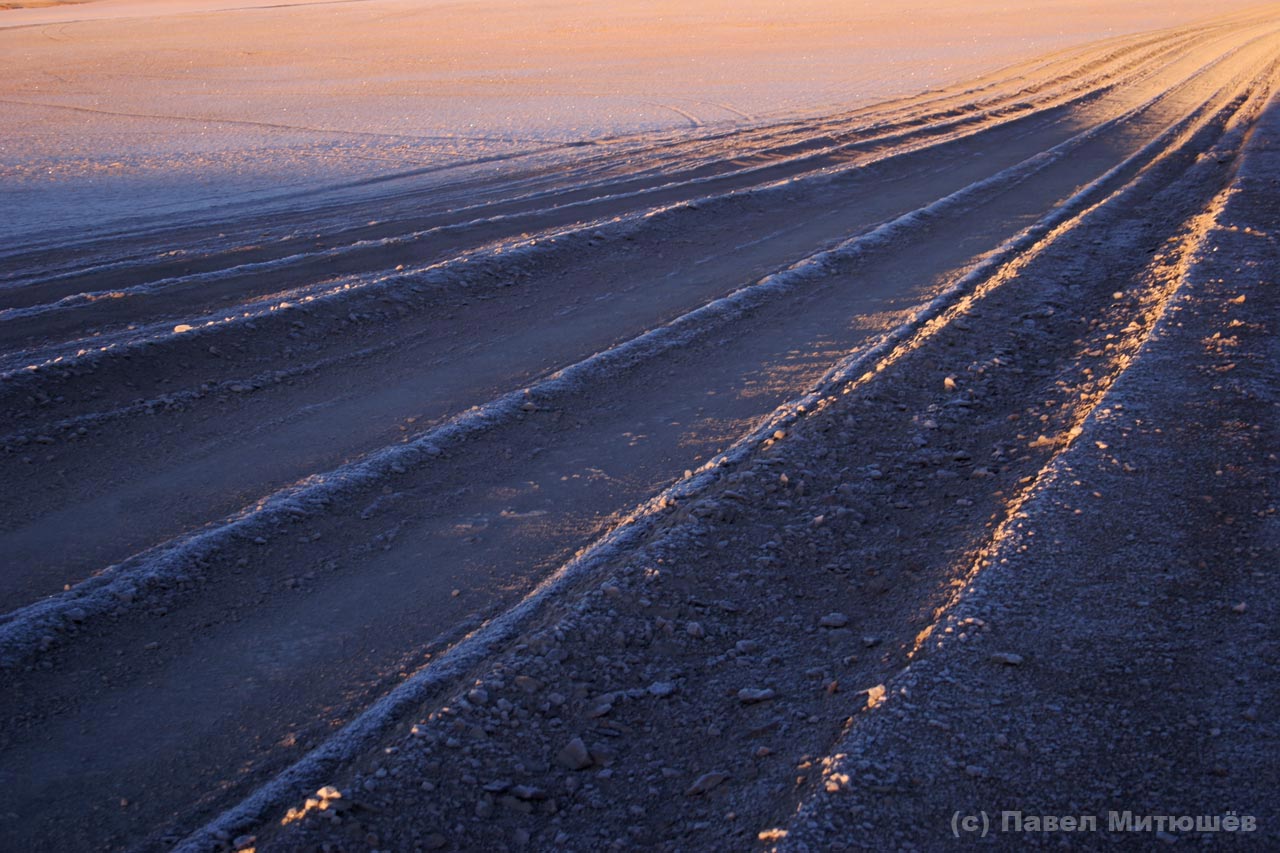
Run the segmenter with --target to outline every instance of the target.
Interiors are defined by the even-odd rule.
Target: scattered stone
[[[777,695],[775,691],[771,688],[743,688],[737,692],[737,698],[744,704],[754,704],[774,699]]]
[[[845,627],[849,622],[848,616],[840,612],[832,612],[822,617],[818,624],[822,627],[835,629]]]
[[[993,662],[1011,666],[1016,666],[1022,664],[1024,660],[1022,656],[1015,653],[1007,652],[997,652],[990,655]]]
[[[541,681],[536,678],[526,675],[520,675],[515,677],[514,682],[515,686],[528,693],[534,693],[541,689],[543,685]]]
[[[566,744],[559,752],[556,759],[559,764],[567,769],[577,771],[589,768],[593,763],[589,752],[583,740],[579,737],[575,737]]]
[[[516,785],[510,789],[511,795],[521,800],[528,801],[539,801],[547,799],[547,795],[545,791],[535,786],[525,785]]]
[[[865,635],[860,631],[876,597],[901,588],[903,602],[929,577],[929,527],[962,529],[980,515],[951,508],[981,506],[1010,501],[1009,488],[1038,464],[1025,447],[1056,447],[1072,438],[1058,432],[1068,399],[1031,426],[1010,430],[988,449],[963,432],[954,404],[985,399],[985,391],[1000,391],[971,366],[961,393],[955,375],[944,378],[949,404],[938,402],[935,360],[919,386],[876,402],[875,410],[897,408],[930,434],[912,451],[913,429],[894,434],[904,454],[886,443],[874,466],[858,439],[880,425],[847,418],[838,440],[857,447],[861,455],[837,453],[838,441],[823,444],[821,455],[797,460],[787,445],[775,449],[776,466],[726,465],[722,476],[739,490],[709,503],[690,535],[694,557],[656,547],[625,581],[604,583],[560,626],[546,629],[485,678],[487,687],[461,691],[476,705],[487,705],[491,691],[496,705],[478,713],[464,705],[444,709],[404,751],[423,756],[404,768],[439,780],[439,793],[421,801],[442,813],[418,828],[449,833],[413,837],[415,846],[472,849],[497,838],[510,843],[514,820],[537,813],[514,837],[517,846],[625,849],[640,844],[664,787],[680,785],[692,799],[712,792],[733,777],[733,813],[695,799],[667,825],[693,847],[699,830],[723,831],[719,819],[740,821],[738,845],[760,826],[749,805],[757,789],[781,790],[792,782],[793,755],[827,746],[810,742],[837,724],[837,717],[856,711],[860,693],[872,709],[887,699],[884,684],[853,692],[890,662],[886,653],[861,653],[867,663],[857,667],[856,643],[898,651],[901,637]],[[975,780],[1006,772],[1005,764],[982,766],[962,713],[954,721],[927,720],[932,728],[954,734],[946,739],[957,751],[954,757],[929,753],[928,759]],[[973,699],[983,715],[983,737],[995,730],[995,743],[1027,755],[1026,743],[1011,744],[1000,728],[1017,731],[1021,711],[1013,693],[983,691]],[[940,684],[966,681],[971,666],[1022,666],[1023,655],[980,645],[976,656],[944,653],[933,666],[942,666]],[[898,777],[885,751],[859,763],[857,784],[871,793],[890,793],[917,784],[909,775]],[[801,783],[847,791],[849,776],[835,775],[821,758],[800,757]],[[904,686],[899,699],[875,718],[883,721],[924,715]],[[1261,693],[1243,698],[1237,692],[1219,706],[1255,721]],[[740,705],[773,704],[737,711],[692,703],[705,692],[732,706],[733,689],[724,682],[753,685],[735,691]],[[541,823],[543,813],[557,815],[555,803],[536,783],[558,796],[567,791],[564,830]],[[1217,596],[1206,601],[1220,613],[1246,611],[1246,604]],[[960,639],[975,640],[982,620],[963,620],[954,629]],[[485,828],[467,814],[473,807],[480,818],[510,810],[495,826]],[[772,750],[746,739],[763,736],[785,748],[775,763]],[[803,451],[814,436],[805,425],[789,444]],[[758,833],[760,841],[781,842],[787,831],[767,828]],[[735,528],[725,529],[718,514],[733,501]],[[915,507],[915,517],[889,516],[886,507]],[[444,740],[466,750],[451,754],[440,769]],[[1016,362],[1008,378],[1037,368],[1025,360]],[[729,553],[711,556],[705,569],[695,561],[715,547]],[[959,375],[970,355],[962,352],[950,365]],[[502,772],[529,784],[517,785],[506,778],[477,787]],[[603,741],[626,746],[606,759]],[[839,676],[847,685],[839,702],[823,697],[840,691]],[[723,596],[744,603],[741,609],[720,603]],[[653,709],[671,710],[672,727]],[[537,701],[515,696],[518,691],[539,695]],[[591,748],[572,732],[594,738]],[[551,652],[573,656],[570,666]],[[695,643],[709,634],[716,633],[713,643]],[[931,473],[943,485],[926,486]],[[460,804],[455,818],[443,810]],[[851,607],[850,615],[825,608]],[[461,773],[462,794],[452,790]],[[803,497],[806,481],[814,498]]]
[[[722,771],[712,771],[699,776],[686,791],[686,796],[695,796],[704,794],[719,786],[729,778],[729,774]]]

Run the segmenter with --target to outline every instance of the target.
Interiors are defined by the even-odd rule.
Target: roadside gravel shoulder
[[[1280,603],[1277,432],[1277,329],[1280,211],[1273,205],[1280,179],[1280,117],[1274,103],[1250,142],[1243,168],[1154,334],[1017,515],[996,537],[992,550],[928,644],[935,648],[890,685],[885,702],[859,720],[830,763],[827,788],[806,803],[786,835],[785,851],[883,848],[934,849],[951,836],[953,816],[976,816],[970,835],[982,835],[981,812],[988,814],[991,840],[1008,847],[1095,847],[1107,836],[1129,848],[1179,839],[1226,842],[1231,832],[1201,833],[1153,821],[1146,832],[1111,832],[1109,814],[1144,816],[1253,816],[1258,828],[1248,839],[1262,847],[1280,839],[1277,679],[1280,663]],[[1039,833],[1029,817],[1095,816],[1099,833]]]

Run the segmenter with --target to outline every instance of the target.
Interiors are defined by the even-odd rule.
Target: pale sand
[[[267,191],[506,153],[543,143],[816,113],[933,87],[1048,50],[1256,6],[1247,0],[1214,4],[1177,0],[1116,3],[1079,0],[1040,2],[906,0],[898,3],[758,0],[693,3],[652,0],[646,2],[373,0],[284,5],[258,0],[98,0],[92,3],[0,11],[0,206],[19,213],[0,214],[0,233],[23,231],[47,223],[167,210]]]
[[[1205,4],[1188,0],[1165,2],[962,2],[838,3],[831,0],[601,3],[385,0],[288,5],[226,0],[105,0],[87,5],[12,11],[0,18],[0,27],[26,25],[0,35],[0,98],[77,107],[123,115],[87,120],[84,114],[46,118],[32,127],[8,129],[5,142],[27,144],[20,157],[90,156],[165,146],[169,139],[138,142],[130,115],[195,117],[207,122],[246,121],[310,130],[419,135],[569,138],[822,109],[936,86],[1045,50],[1129,32],[1180,24],[1205,15]],[[170,143],[181,150],[221,149],[228,135],[219,127],[218,138]],[[1215,15],[1258,4],[1227,0],[1213,5]]]

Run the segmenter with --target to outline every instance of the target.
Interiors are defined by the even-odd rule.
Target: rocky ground
[[[0,250],[0,789],[0,848],[30,850],[677,850],[941,847],[972,833],[1009,846],[1159,843],[1197,833],[1175,820],[1136,835],[1112,831],[1106,813],[1251,817],[1259,844],[1275,843],[1273,744],[1274,384],[1277,16],[1262,8],[1188,27],[1127,35],[1027,60],[953,86],[812,118],[616,138],[538,158],[204,210],[200,216],[90,229],[72,241],[52,226]],[[1081,834],[1000,833],[1002,813],[1095,815],[1103,827]]]
[[[1275,338],[1280,117],[1272,110],[1239,159],[1246,123],[1189,166],[1172,156],[1123,197],[1080,216],[776,435],[696,498],[670,507],[660,533],[583,584],[576,594],[450,694],[432,702],[316,793],[234,843],[263,850],[482,850],[941,849],[968,825],[1000,846],[1091,847],[1240,839],[1158,822],[1136,836],[1111,830],[1107,814],[1253,816],[1257,847],[1277,844],[1277,578]],[[1097,816],[1097,832],[1000,832],[1000,814]],[[952,819],[987,814],[990,832]],[[1185,167],[1169,184],[1153,174]],[[1239,172],[1219,191],[1223,169]]]

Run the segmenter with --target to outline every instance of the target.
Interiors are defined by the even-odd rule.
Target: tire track
[[[556,191],[557,196],[586,194],[587,198],[566,203],[572,208],[637,198],[649,193],[691,188],[713,181],[751,177],[765,170],[787,169],[791,174],[780,177],[799,177],[830,167],[832,159],[870,145],[894,141],[908,143],[914,134],[910,127],[925,128],[914,132],[935,136],[973,123],[1003,118],[1012,110],[1015,118],[1025,117],[1028,107],[1023,98],[1029,95],[1040,95],[1042,102],[1040,111],[1073,103],[1061,100],[1085,91],[1084,97],[1098,97],[1117,83],[1110,75],[1131,69],[1150,56],[1143,54],[1110,71],[1104,66],[1100,74],[1080,79],[1077,67],[1049,84],[1025,87],[990,99],[978,106],[967,105],[962,116],[949,116],[945,111],[910,116],[900,121],[876,121],[866,130],[855,128],[828,129],[823,135],[835,134],[834,144],[814,146],[812,140],[788,141],[779,161],[779,142],[765,138],[765,149],[747,157],[760,163],[723,172],[725,157],[722,143],[713,147],[709,162],[695,169],[689,169],[690,153],[684,150],[674,164],[691,177],[673,179],[665,170],[659,172],[660,181],[656,186],[625,190],[626,178],[620,191],[608,192],[611,184]],[[307,254],[274,260],[273,270],[302,261],[331,261],[339,255],[360,248],[356,246],[339,246],[315,256]],[[113,282],[110,292],[145,292],[183,281],[171,277],[157,282]],[[79,280],[88,275],[99,277],[113,271],[133,272],[132,260],[65,274]],[[1206,38],[1206,33],[1195,33],[1162,40],[1154,50],[1161,55],[1173,52],[1187,40]],[[376,248],[384,249],[394,242],[417,241],[429,234],[418,231],[406,234],[385,236],[376,241]],[[733,161],[742,161],[742,148],[761,144],[745,133],[727,137],[734,146]],[[93,298],[94,292],[66,293],[62,299]],[[35,283],[43,289],[59,278],[47,276]],[[211,273],[218,277],[235,274],[233,269],[221,268]],[[45,308],[77,304],[76,302],[43,303]],[[1122,55],[1106,57],[1108,64],[1126,58]],[[520,203],[536,202],[537,196],[519,198]],[[0,320],[25,314],[0,313]],[[18,282],[16,293],[31,289]],[[714,174],[699,176],[698,172],[713,169]],[[473,228],[478,221],[462,223]],[[1054,86],[1063,86],[1064,92],[1055,91]],[[534,217],[550,211],[535,211]]]
[[[1070,251],[1066,246],[1100,242],[1090,236],[1098,230],[1120,225],[1149,199],[1178,199],[1184,207],[1188,196],[1178,194],[1186,183],[1195,188],[1197,197],[1209,186],[1208,195],[1214,197],[1213,186],[1221,179],[1214,167],[1206,164],[1238,148],[1246,129],[1270,96],[1275,66],[1271,63],[1245,84],[1244,92],[1232,86],[1224,103],[1210,115],[1173,129],[1149,145],[1132,164],[1138,173],[1118,187],[1094,186],[1092,197],[1075,199],[1071,210],[1060,215],[1050,229],[1017,246],[1009,246],[1009,254],[993,261],[989,276],[976,271],[968,286],[955,289],[956,301],[939,303],[937,310],[919,318],[921,322],[878,353],[869,353],[845,365],[845,370],[815,398],[806,398],[789,413],[794,416],[801,410],[818,423],[798,425],[797,429],[811,436],[852,407],[836,401],[836,392],[870,398],[878,392],[892,398],[916,394],[918,385],[902,385],[898,370],[900,361],[922,362],[937,356],[937,338],[974,335],[968,326],[957,332],[959,322],[971,322],[990,309],[989,301],[1012,298],[1008,291],[1015,288],[1019,278],[1032,272],[1039,263],[1061,264],[1061,258]],[[435,720],[451,719],[429,713],[444,704],[461,705],[463,718],[470,712],[462,698],[438,688],[414,693],[410,683],[349,729],[350,742],[338,737],[235,808],[184,841],[183,850],[209,849],[216,844],[217,833],[233,833],[253,826],[267,815],[281,812],[291,789],[298,803],[302,795],[318,786],[319,781],[339,783],[343,791],[350,791],[351,767],[335,770],[345,749],[349,757],[369,752],[374,744],[412,752],[435,740]],[[494,622],[490,633],[480,633],[455,648],[459,659],[448,658],[423,669],[415,679],[422,688],[437,677],[446,681],[465,672],[468,682],[501,683],[501,672],[529,672],[533,665],[518,655],[502,657],[502,663],[493,669],[495,649],[507,647],[534,620],[526,614],[509,610],[509,616]],[[677,486],[665,501],[649,508],[655,516],[673,504],[696,506],[692,512],[682,513],[672,527],[666,528],[663,540],[677,543],[664,550],[655,546],[655,551],[678,565],[688,542],[707,537],[706,526],[697,520],[707,515],[696,511],[699,504],[711,508],[725,488],[714,473],[699,472],[706,475],[700,487],[712,495],[700,494],[697,486]],[[1115,314],[1096,336],[1099,341],[1108,327],[1119,328],[1130,315],[1147,325],[1128,330],[1129,336],[1114,346],[1110,367],[1099,388],[1089,394],[1094,407],[1126,364],[1125,355],[1140,345],[1159,312],[1147,313],[1150,303],[1167,299],[1168,291],[1136,296],[1134,304],[1116,308],[1107,305],[1106,287],[1092,287],[1100,312]],[[586,590],[599,587],[603,581],[623,576],[628,559],[642,542],[653,540],[640,535],[609,551],[607,541],[600,544],[603,554],[588,553],[578,559],[584,562],[593,555],[599,559],[588,568],[576,561],[564,569],[583,573],[583,583],[547,594],[545,606],[563,613],[571,609],[563,594],[571,590],[582,597],[575,611],[581,615],[594,608],[586,599]],[[284,832],[262,825],[275,844],[272,849],[293,849],[329,835],[322,822],[312,820],[308,829],[292,834],[292,827]],[[391,708],[394,698],[402,698],[407,705],[398,712],[411,711],[416,719],[431,720],[416,727],[413,738],[387,737],[388,719],[398,713]],[[584,630],[571,616],[558,623],[553,615],[537,623],[546,634],[563,626],[566,636]],[[1056,304],[1059,295],[1052,290],[1041,296],[1031,293],[1022,298],[1020,308],[1042,309]],[[1132,249],[1116,244],[1103,251],[1121,253],[1111,271],[1134,265],[1143,266],[1145,261],[1133,261]],[[770,429],[781,426],[792,427],[797,417],[768,424],[754,438],[756,447],[772,444]],[[812,827],[803,823],[813,807],[802,802],[805,808],[792,826],[796,836],[813,839]],[[567,836],[579,839],[585,837],[573,816],[563,828]],[[777,815],[788,819],[796,810],[788,797],[776,807]],[[395,827],[375,816],[369,821],[386,831],[382,837],[394,837]],[[1000,324],[1008,315],[1006,307],[987,314]],[[760,463],[765,479],[776,477],[776,466]],[[1012,518],[1021,502],[1016,495],[1010,502],[1006,515]],[[486,826],[472,827],[472,842],[486,833]],[[741,463],[757,460],[760,454],[754,452],[732,462]],[[684,810],[677,792],[670,801],[673,810]],[[1043,398],[1032,387],[1024,403]],[[621,527],[614,537],[631,537],[634,531]],[[1094,342],[1077,342],[1071,349],[1087,349]],[[636,812],[632,824],[644,824],[647,818]],[[1193,248],[1182,247],[1175,252],[1184,258]],[[523,619],[525,624],[512,627],[505,621]],[[1171,227],[1175,233],[1183,229],[1181,219]],[[786,454],[785,442],[775,448],[777,453]],[[1076,420],[1061,424],[1069,433]],[[652,564],[653,554],[646,555],[644,565]],[[1050,266],[1050,279],[1061,268]],[[1073,418],[1085,410],[1070,409]],[[904,607],[903,622],[909,622],[904,614],[915,607]],[[795,468],[794,460],[787,460],[786,468]],[[450,793],[440,792],[436,799],[448,797]],[[819,781],[831,783],[829,774]],[[822,412],[828,408],[836,410],[836,414]],[[787,837],[787,832],[779,832],[777,837]],[[627,796],[633,802],[643,798]],[[1044,465],[1053,466],[1053,457]],[[458,814],[459,821],[470,817]],[[812,794],[815,800],[826,796]],[[1011,405],[1007,399],[999,405]],[[617,580],[625,588],[626,580]]]
[[[254,798],[190,841],[206,847],[216,831],[262,814],[373,742],[404,710],[451,688],[457,676],[488,660],[527,624],[664,523],[674,507],[695,502],[731,467],[744,464],[850,383],[888,382],[895,362],[951,322],[956,304],[983,296],[1058,241],[1089,234],[1084,225],[1207,155],[1235,115],[1252,109],[1273,74],[1274,28],[1255,25],[1216,30],[1214,38],[1192,39],[1130,76],[1123,110],[1087,98],[1071,102],[1079,128],[1055,140],[1052,124],[1010,130],[1007,122],[976,130],[951,161],[938,162],[936,145],[919,148],[919,181],[938,183],[927,165],[970,168],[975,178],[825,246],[801,231],[802,257],[741,287],[687,303],[582,359],[544,364],[470,411],[454,411],[347,465],[325,470],[251,503],[240,513],[130,558],[56,596],[0,617],[0,642],[8,667],[0,776],[20,772],[32,782],[13,807],[32,815],[27,844],[73,846],[152,832],[150,845],[168,847],[172,824],[189,830],[310,750],[242,741],[244,728],[269,742],[282,737],[291,718],[329,719],[354,725]],[[616,226],[642,229],[671,216],[659,232],[668,242],[692,221],[735,211],[775,215],[824,202],[832,185],[816,178],[686,207]],[[646,449],[626,473],[602,470],[608,483],[574,495],[584,515],[549,515],[546,507],[567,500],[569,485],[551,485],[553,473],[592,469],[627,435]],[[597,238],[588,232],[531,235],[526,249],[479,272],[467,296],[481,302],[484,275],[522,267],[537,272],[542,255],[570,260]],[[85,739],[112,749],[93,755],[114,773],[105,790],[58,786],[62,757],[40,750],[47,737],[74,749]],[[158,717],[203,732],[195,754],[163,737],[145,747],[156,763],[143,779],[123,756]],[[268,665],[298,670],[263,680],[261,702],[235,689],[242,672],[256,679],[268,664],[246,658],[245,636],[278,648]],[[72,803],[128,790],[136,810],[100,814],[93,826],[71,816]],[[577,270],[591,286],[563,304],[565,328],[583,322],[612,281]],[[983,171],[977,156],[997,139],[1047,143],[1009,164]],[[482,600],[450,603],[453,560],[506,582],[465,587]],[[279,591],[298,571],[340,555],[346,566],[305,582],[301,597]],[[368,368],[384,371],[410,344],[407,334],[376,341]],[[913,316],[854,334],[842,318],[891,309]],[[365,376],[341,353],[315,371],[318,379]],[[211,787],[196,781],[211,765],[246,767],[244,774]],[[699,417],[727,438],[703,434],[698,453],[679,451]],[[86,679],[103,649],[120,652],[101,684]],[[900,193],[903,174],[880,169],[861,178]],[[184,357],[169,347],[138,347],[142,364]],[[308,650],[329,631],[344,651],[314,659]],[[717,232],[734,255],[750,244],[732,226]],[[181,684],[204,685],[197,704],[181,704]],[[114,446],[125,430],[84,446],[86,454]],[[707,388],[732,401],[685,405]],[[437,660],[422,668],[421,647],[435,635]],[[546,497],[518,489],[521,479],[542,482]],[[767,392],[749,391],[756,376],[777,379]],[[186,332],[171,339],[198,348],[209,343]],[[397,279],[434,287],[417,272]],[[639,277],[628,299],[648,297]],[[340,289],[331,298],[346,308],[352,295]],[[459,639],[478,619],[492,626]],[[147,406],[117,416],[127,426]],[[673,464],[690,469],[673,487]],[[626,236],[610,236],[627,258]],[[659,241],[642,252],[674,251]],[[383,374],[394,387],[407,374]],[[260,329],[263,338],[288,325]]]
[[[989,180],[984,180],[945,199],[900,216],[890,223],[879,227],[837,249],[822,253],[797,265],[801,269],[815,270],[820,274],[828,263],[845,255],[861,253],[868,246],[875,246],[903,228],[928,228],[938,211],[967,209],[976,197],[1003,192],[1053,163],[1082,143],[1124,125],[1135,117],[1148,111],[1169,96],[1164,92],[1126,113],[1071,138],[1047,154],[1040,154]],[[299,373],[275,371],[268,375],[246,379],[231,380],[228,384],[241,387],[265,387],[297,377]],[[154,410],[158,406],[182,406],[192,397],[173,392],[160,403],[142,402],[122,410],[117,417]],[[63,423],[63,428],[69,431],[102,426],[105,419],[100,414]],[[347,481],[346,467],[329,474],[310,474],[305,480]],[[112,596],[108,596],[89,608],[90,612],[106,612],[112,609]],[[703,308],[688,316],[699,319],[672,321],[674,325],[700,324]],[[396,337],[382,348],[393,351],[404,346],[404,337]],[[20,554],[31,546],[19,543],[23,540],[10,538],[10,545]],[[277,499],[268,497],[255,501],[258,506],[271,506]],[[579,249],[571,244],[560,251],[572,256]],[[772,289],[774,282],[768,278],[763,286]],[[730,301],[742,297],[745,291],[739,291]],[[429,433],[418,441],[430,443]],[[107,559],[118,560],[122,555],[112,555]],[[508,415],[515,414],[515,409],[508,407]],[[244,517],[242,512],[231,517],[239,519]],[[208,531],[201,531],[198,536],[204,538]],[[332,367],[341,362],[328,362]],[[92,580],[95,585],[102,575]],[[647,339],[649,333],[636,340]],[[161,545],[167,551],[171,546]],[[715,302],[716,311],[721,303]],[[285,492],[292,493],[292,487]]]

